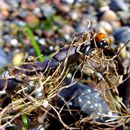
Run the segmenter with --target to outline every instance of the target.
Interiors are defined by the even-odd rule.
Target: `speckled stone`
[[[68,101],[68,104],[70,108],[78,108],[83,112],[88,115],[92,115],[90,114],[97,115],[103,115],[101,114],[110,112],[110,110],[107,104],[106,103],[97,91],[96,91],[89,86],[79,83],[77,83],[68,88],[64,89],[60,92],[60,94],[64,99]],[[61,103],[60,101],[61,105],[63,102]]]

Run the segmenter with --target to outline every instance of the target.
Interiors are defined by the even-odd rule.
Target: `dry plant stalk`
[[[24,113],[29,114],[33,111],[36,110],[41,107],[46,108],[46,112],[50,110],[51,103],[54,98],[58,95],[59,89],[61,89],[62,83],[67,74],[69,70],[69,69],[66,68],[67,61],[67,57],[64,63],[64,66],[60,64],[59,65],[51,74],[47,73],[48,74],[44,75],[45,72],[39,74],[38,72],[35,76],[19,75],[14,75],[16,76],[20,79],[25,81],[24,84],[19,84],[16,89],[14,93],[11,97],[12,101],[9,105],[1,110],[0,115],[0,129],[3,128],[9,124],[13,121],[18,117]],[[18,114],[14,115],[11,115],[10,117],[10,113],[13,111]],[[37,93],[40,93],[41,95],[37,97]],[[3,122],[7,122],[5,123],[3,125]],[[61,70],[62,68],[62,72],[61,74]],[[13,76],[12,74],[11,76]]]
[[[63,111],[63,106],[58,112],[57,106],[53,103],[59,95],[59,93],[63,88],[67,88],[69,87],[76,82],[75,79],[75,75],[78,70],[82,73],[80,74],[84,73],[90,77],[93,78],[96,85],[96,87],[95,87],[99,92],[110,108],[112,112],[117,113],[118,115],[114,121],[110,121],[103,123],[94,121],[96,120],[93,120],[99,117],[93,116],[82,118],[78,121],[73,124],[76,128],[76,129],[81,128],[84,123],[88,123],[95,127],[95,126],[100,129],[100,126],[104,125],[108,127],[116,127],[125,124],[127,118],[130,118],[130,115],[127,109],[120,99],[118,94],[117,87],[120,83],[121,76],[119,75],[118,74],[116,66],[114,57],[105,56],[102,49],[100,48],[94,48],[92,52],[88,55],[83,54],[80,50],[81,45],[86,44],[84,43],[90,42],[91,38],[87,37],[92,34],[88,33],[85,32],[85,33],[81,35],[79,39],[78,38],[74,38],[69,48],[70,50],[73,45],[77,47],[77,50],[80,56],[79,61],[80,63],[72,76],[72,82],[68,85],[64,86],[63,82],[67,75],[67,74],[71,72],[71,66],[68,66],[68,61],[69,59],[68,54],[63,62],[60,62],[56,69],[52,70],[48,67],[46,67],[45,71],[41,73],[36,73],[36,74],[32,76],[28,76],[23,74],[18,74],[14,75],[10,71],[11,76],[17,77],[23,81],[25,81],[24,84],[19,84],[14,92],[13,92],[11,97],[12,101],[9,105],[1,110],[0,115],[0,129],[3,128],[14,121],[16,118],[25,113],[29,115],[32,111],[36,111],[39,109],[51,115],[52,116],[56,116],[51,113],[49,113],[49,110],[52,109],[55,111],[59,120],[66,129],[74,129],[74,128],[64,123],[61,116],[61,111]],[[10,114],[13,110],[16,114],[14,115]],[[68,106],[68,110],[71,114],[71,108],[70,110]],[[113,114],[111,117],[115,118]],[[64,104],[67,104],[66,100]],[[104,115],[105,117],[110,115]]]

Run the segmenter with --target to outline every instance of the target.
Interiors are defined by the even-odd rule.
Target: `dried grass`
[[[102,129],[102,126],[105,126],[109,128],[115,128],[122,125],[125,127],[125,125],[130,119],[130,113],[127,107],[123,104],[121,99],[118,94],[117,86],[121,83],[121,75],[119,75],[117,71],[114,57],[105,56],[102,50],[103,49],[95,48],[90,55],[85,55],[80,52],[80,57],[79,59],[80,63],[77,67],[77,69],[73,75],[71,83],[68,85],[64,85],[64,80],[69,72],[71,74],[71,66],[68,66],[68,55],[63,63],[59,63],[59,66],[52,72],[48,71],[48,67],[43,73],[38,73],[33,76],[21,75],[17,75],[18,78],[22,80],[25,80],[24,84],[19,84],[16,89],[11,96],[12,101],[9,105],[4,108],[0,110],[0,130],[6,126],[14,123],[14,120],[16,120],[22,115],[26,113],[29,117],[32,112],[37,112],[36,118],[40,115],[37,113],[39,110],[56,118],[60,121],[64,128],[69,129],[80,129],[78,128],[84,129],[85,124],[90,124],[92,129]],[[65,106],[59,109],[55,102],[58,97],[63,98],[59,96],[59,92],[64,88],[67,88],[74,84],[82,79],[82,77],[76,81],[75,78],[76,71],[80,71],[82,75],[83,73],[94,79],[93,81],[96,84],[95,89],[97,89],[113,113],[118,115],[102,115],[102,117],[110,117],[110,119],[105,122],[98,122],[94,120],[100,117],[92,115],[84,118],[84,117],[77,121],[71,125],[67,125],[63,120],[61,114]],[[88,39],[83,40],[84,36],[88,35],[90,33],[86,33],[81,35],[79,39],[74,39],[70,47],[70,48],[74,45],[78,47],[80,42],[80,46],[90,40]],[[72,110],[68,106],[68,110],[71,114]],[[35,95],[40,91],[40,97]],[[51,109],[54,110],[55,114],[50,112]],[[68,103],[64,100],[65,105]],[[45,118],[49,118],[45,114]],[[16,75],[9,75],[12,77]],[[13,112],[16,114],[11,114]]]

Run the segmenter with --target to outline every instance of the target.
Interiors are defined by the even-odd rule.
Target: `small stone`
[[[125,26],[123,27],[122,27],[115,29],[113,33],[115,40],[116,43],[125,43],[129,40],[130,40],[130,27],[126,26]],[[126,45],[126,46],[130,48],[130,42]]]
[[[41,6],[41,9],[45,17],[48,17],[54,15],[56,12],[54,8],[52,8],[54,7],[49,5],[49,4],[43,4],[45,5]]]
[[[17,39],[13,39],[10,41],[11,45],[13,45],[15,48],[18,44],[18,43]]]
[[[13,58],[12,61],[14,65],[18,65],[22,63],[24,55],[22,52],[17,52],[19,53],[15,53]]]
[[[129,11],[121,11],[117,12],[117,14],[119,17],[123,25],[128,25],[129,26],[130,25],[129,21],[130,19],[130,15]]]
[[[36,7],[33,11],[33,14],[39,17],[42,17],[42,14],[40,8]]]
[[[49,46],[49,48],[52,52],[54,49],[54,47],[53,46]]]
[[[73,4],[74,2],[74,0],[61,0],[64,2],[68,4]]]
[[[107,33],[103,27],[97,25],[96,30],[97,32],[101,32],[107,34]]]
[[[111,34],[113,30],[111,25],[107,22],[106,21],[102,21],[97,25],[103,28],[106,32],[110,34],[110,32]]]
[[[125,2],[124,0],[111,0],[110,6],[110,10],[111,9],[115,11],[128,11],[128,6]]]
[[[28,4],[28,8],[31,10],[34,10],[36,6],[37,5],[33,2],[29,2]]]
[[[39,43],[42,45],[45,45],[46,43],[45,39],[44,38],[40,38],[42,39],[39,39]]]
[[[69,72],[67,75],[67,78],[71,78],[72,76],[71,72],[70,74]]]
[[[65,25],[65,27],[64,25],[62,29],[60,29],[60,33],[65,34],[69,34],[69,35],[73,33],[74,33],[74,31],[73,27],[69,25]]]
[[[9,64],[11,61],[11,56],[9,54],[9,56],[4,52],[2,48],[0,48],[0,68],[7,64]]]
[[[5,0],[0,0],[1,9],[0,7],[0,9],[3,10],[9,10],[10,8],[10,6],[5,2],[3,1]]]
[[[115,12],[111,10],[107,10],[109,11],[105,11],[102,17],[102,20],[109,22],[116,20],[117,20],[117,16]]]
[[[30,13],[24,17],[24,20],[32,27],[33,27],[39,24],[40,22],[38,18],[38,17],[31,13]]]
[[[111,24],[114,30],[115,29],[122,27],[121,26],[121,22],[118,20],[114,20],[116,21],[112,21]]]
[[[70,12],[69,16],[70,14],[70,16],[73,20],[77,20],[81,14],[80,13],[79,11],[74,11]]]
[[[59,10],[60,10],[66,13],[69,13],[71,10],[70,6],[63,4],[59,3],[58,2],[59,6],[57,6]]]
[[[9,11],[7,10],[1,10],[1,12],[0,12],[2,16],[2,19],[6,20],[4,19],[8,18],[9,14]]]
[[[109,7],[107,1],[103,0],[97,0],[98,2],[98,6],[99,4],[100,11],[104,11],[109,9]]]

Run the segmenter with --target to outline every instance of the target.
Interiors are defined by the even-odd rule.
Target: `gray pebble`
[[[1,68],[5,65],[10,63],[11,61],[11,56],[9,56],[4,52],[2,48],[0,48],[0,68]]]
[[[116,43],[126,43],[129,39],[130,41],[130,27],[126,26],[122,27],[121,27],[117,29],[115,29],[113,33],[115,40]],[[130,47],[130,43],[129,44],[128,42],[127,47]]]

